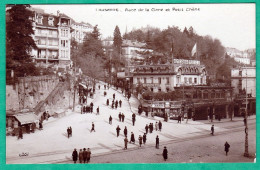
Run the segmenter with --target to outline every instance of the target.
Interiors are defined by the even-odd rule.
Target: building
[[[250,64],[250,56],[252,55],[252,51],[251,53],[252,50],[251,50],[241,51],[235,48],[231,48],[227,47],[226,50],[227,55],[231,56],[236,61],[243,64]]]
[[[88,23],[82,22],[79,23],[74,21],[73,19],[72,22],[71,26],[72,30],[73,30],[71,34],[71,38],[73,38],[79,43],[83,43],[85,35],[88,33],[92,32],[93,31],[93,27],[92,25]]]
[[[207,74],[205,68],[205,66],[200,64],[200,61],[196,60],[173,59],[173,63],[160,64],[154,65],[137,65],[131,68],[131,72],[133,76],[133,86],[136,87],[141,84],[145,87],[147,87],[153,92],[158,92],[162,91],[164,92],[172,90],[183,85],[187,86],[206,85],[206,78]]]
[[[35,61],[38,65],[42,65],[47,66],[52,64],[57,65],[60,67],[65,67],[71,65],[70,54],[70,45],[71,37],[70,33],[71,29],[71,19],[67,16],[58,12],[57,15],[50,14],[46,13],[42,10],[32,9],[35,15],[32,17],[33,23],[33,29],[35,33],[33,37],[37,46],[37,49],[33,49],[31,53],[33,57],[33,61]]]
[[[234,87],[234,95],[236,95],[241,94],[245,89],[245,93],[251,95],[252,97],[256,97],[256,67],[242,67],[238,68],[233,68],[231,71],[231,86]]]
[[[146,46],[146,43],[144,43],[128,40],[123,40],[122,47],[122,55],[127,59],[143,59],[142,55],[139,53],[152,52],[152,49],[148,49]]]

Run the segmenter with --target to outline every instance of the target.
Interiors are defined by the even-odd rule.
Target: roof
[[[133,47],[142,48],[146,48],[145,45],[147,44],[135,41],[127,40],[123,40],[122,47]]]
[[[37,120],[38,120],[37,116],[33,113],[35,112],[28,112],[30,113],[18,114],[13,116],[22,124],[20,125],[32,123],[36,121]]]

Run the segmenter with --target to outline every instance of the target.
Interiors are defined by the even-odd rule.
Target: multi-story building
[[[122,55],[127,59],[143,59],[143,58],[140,53],[145,52],[152,52],[152,49],[148,49],[146,46],[146,43],[137,42],[129,40],[123,40],[122,47]]]
[[[133,84],[135,88],[140,84],[145,87],[148,87],[152,92],[167,91],[174,90],[175,87],[186,86],[206,85],[206,73],[205,66],[200,64],[200,61],[196,60],[173,59],[173,63],[160,64],[156,65],[137,65],[131,69],[130,73],[131,72],[133,76]]]
[[[54,64],[60,67],[65,67],[71,65],[70,54],[70,41],[71,37],[70,32],[71,19],[67,16],[58,12],[57,15],[48,14],[41,10],[32,9],[34,12],[34,16],[32,17],[33,21],[33,27],[34,33],[33,38],[35,41],[38,49],[33,49],[31,53],[34,61],[40,65],[44,65],[46,66],[50,64]]]
[[[241,94],[245,89],[246,94],[251,94],[252,97],[256,97],[256,67],[241,67],[239,68],[233,68],[231,71],[231,86],[234,87],[234,94]]]
[[[83,43],[84,38],[86,34],[93,31],[93,27],[92,25],[88,23],[82,22],[79,23],[74,21],[73,19],[72,22],[71,26],[73,30],[71,34],[71,38],[73,38],[79,43]]]

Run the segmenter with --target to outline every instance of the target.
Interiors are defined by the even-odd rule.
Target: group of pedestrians
[[[79,163],[88,163],[90,162],[91,154],[90,148],[89,147],[86,151],[86,148],[82,149],[81,148],[78,154],[76,147],[72,153],[72,158],[74,162],[74,163],[78,163],[77,162],[79,159]]]

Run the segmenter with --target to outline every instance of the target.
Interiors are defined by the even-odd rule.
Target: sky
[[[95,5],[85,4],[87,5],[31,5],[34,7],[45,9],[45,12],[56,14],[58,10],[62,13],[66,14],[78,22],[84,21],[94,26],[97,24],[103,39],[109,36],[113,36],[114,29],[118,24],[122,36],[124,34],[127,27],[127,32],[130,32],[133,28],[137,29],[148,25],[154,27],[160,28],[161,30],[165,29],[169,26],[178,26],[182,31],[186,25],[188,29],[191,25],[198,34],[203,36],[208,35],[221,41],[223,46],[236,48],[240,50],[245,50],[251,48],[255,48],[256,44],[255,13],[255,3],[245,3],[243,4],[135,4],[117,4]]]

